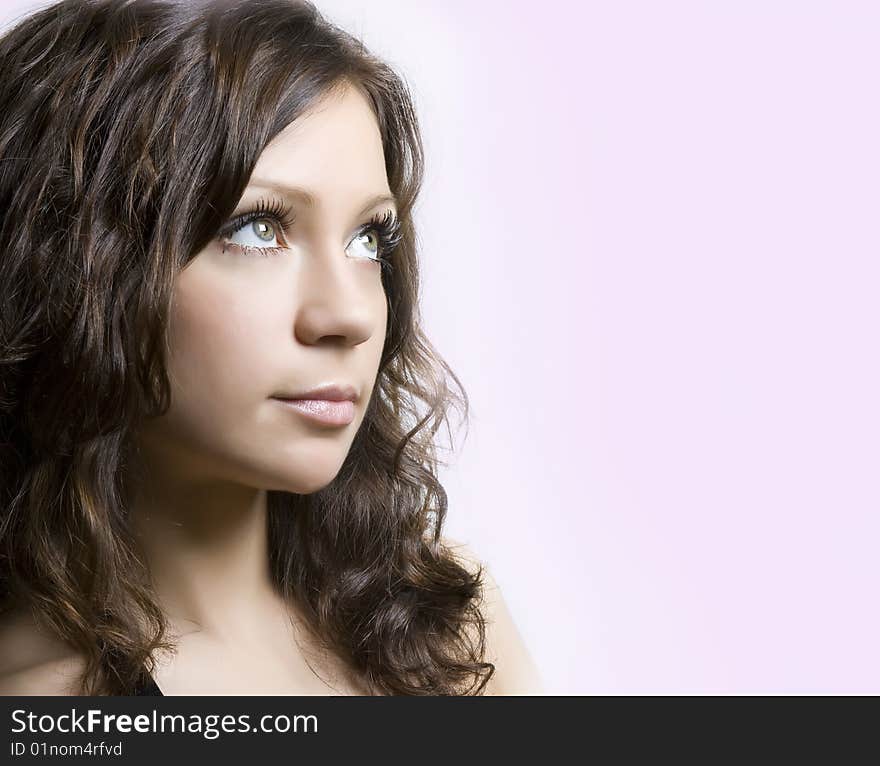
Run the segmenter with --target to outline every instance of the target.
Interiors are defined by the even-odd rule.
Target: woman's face
[[[309,494],[328,484],[337,475],[360,425],[375,382],[386,331],[387,307],[377,255],[378,232],[364,225],[396,208],[389,189],[378,125],[365,97],[354,87],[327,98],[280,133],[263,151],[230,221],[265,201],[258,218],[236,228],[204,249],[176,277],[169,338],[172,402],[170,410],[141,433],[143,443],[166,459],[173,456],[174,469],[201,480],[224,479],[262,488]],[[353,387],[357,395],[353,405],[335,405],[336,409],[353,409],[351,422],[333,425],[319,421],[273,397],[297,395],[327,383]],[[289,210],[288,223],[272,216],[276,201]]]

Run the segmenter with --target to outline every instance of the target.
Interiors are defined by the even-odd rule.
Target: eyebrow
[[[316,196],[304,188],[275,182],[267,179],[252,179],[247,188],[254,188],[271,189],[282,193],[288,196],[298,198],[307,207],[313,208],[317,205]],[[396,211],[398,207],[397,199],[391,194],[382,193],[369,198],[357,215],[361,216],[381,204],[388,202],[393,203]]]

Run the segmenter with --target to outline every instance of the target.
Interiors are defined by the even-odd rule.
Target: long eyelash
[[[388,209],[383,217],[377,214],[359,231],[358,236],[372,229],[377,232],[380,242],[380,248],[377,260],[384,266],[390,266],[390,256],[400,242],[402,237],[400,222],[393,210]]]
[[[283,232],[293,224],[295,218],[292,214],[292,207],[284,205],[280,199],[274,198],[268,204],[263,198],[258,201],[256,207],[237,216],[229,221],[218,233],[218,238],[223,244],[223,250],[225,254],[226,246],[230,245],[247,255],[254,255],[258,257],[270,256],[285,250],[287,248],[277,246],[257,247],[225,241],[231,235],[248,224],[258,220],[267,219],[276,223]]]
[[[292,214],[292,208],[283,204],[281,200],[274,198],[268,203],[261,198],[256,207],[233,218],[219,231],[218,238],[223,244],[224,254],[227,246],[232,246],[246,255],[254,255],[258,257],[266,257],[285,251],[286,247],[257,247],[225,241],[234,233],[245,226],[257,220],[268,219],[277,224],[282,231],[288,230],[296,218]],[[380,247],[376,260],[384,267],[391,267],[390,257],[402,238],[400,221],[393,210],[389,209],[383,215],[377,214],[359,230],[356,236],[360,236],[370,230],[375,230],[378,235]]]

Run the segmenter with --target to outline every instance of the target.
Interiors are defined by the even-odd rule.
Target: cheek
[[[234,291],[222,285],[208,283],[195,288],[181,289],[176,296],[169,334],[170,353],[169,364],[173,393],[172,408],[187,415],[188,419],[218,424],[231,422],[235,414],[264,396],[260,375],[270,350],[272,318],[266,310],[267,303],[257,291]]]

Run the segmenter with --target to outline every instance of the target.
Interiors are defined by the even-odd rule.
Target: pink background
[[[467,386],[473,406],[472,427],[442,475],[451,498],[447,533],[470,544],[493,571],[551,692],[569,694],[880,693],[880,619],[877,615],[880,381],[876,346],[878,269],[880,6],[866,2],[472,2],[322,1],[317,6],[402,71],[415,93],[427,148],[428,172],[419,217],[424,265],[424,312],[431,337]],[[34,3],[5,3],[1,17],[7,21]]]

